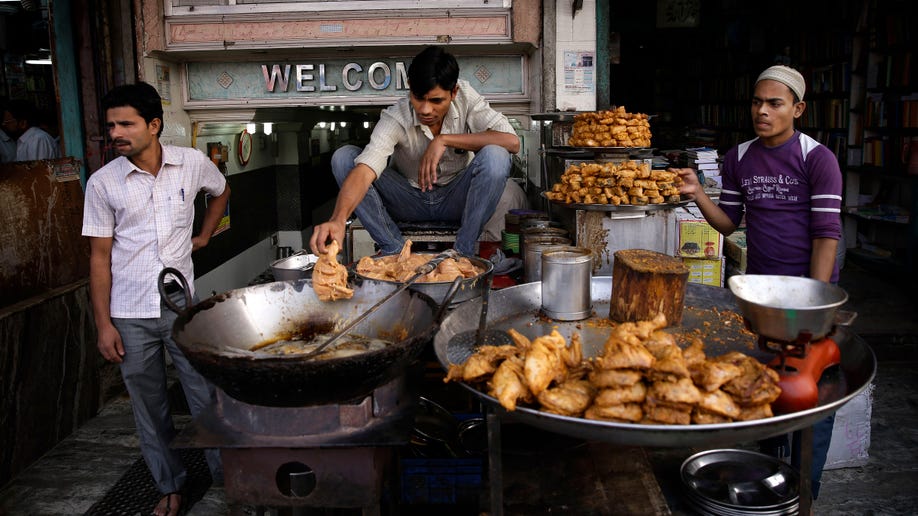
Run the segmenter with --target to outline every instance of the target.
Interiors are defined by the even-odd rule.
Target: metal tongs
[[[299,356],[299,358],[303,360],[311,358],[319,354],[347,333],[367,317],[374,312],[385,303],[410,286],[419,278],[434,271],[441,262],[448,258],[458,258],[460,255],[456,250],[450,249],[440,253],[426,263],[415,269],[415,273],[396,289],[385,296],[371,307],[341,328],[335,334],[312,351]]]

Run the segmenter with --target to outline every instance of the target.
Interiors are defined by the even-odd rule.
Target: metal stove
[[[197,417],[171,444],[178,448],[219,448],[222,455],[226,498],[231,504],[273,508],[290,507],[361,508],[364,515],[379,515],[385,479],[394,465],[395,447],[408,443],[412,427],[416,398],[410,395],[405,378],[400,377],[376,389],[369,395],[352,403],[294,407],[273,407],[253,405],[231,398],[218,388],[216,404]]]
[[[791,413],[816,407],[819,400],[819,381],[826,369],[841,362],[840,349],[833,338],[834,330],[831,334],[814,341],[810,332],[800,332],[795,341],[781,341],[761,335],[757,337],[758,345],[761,350],[774,354],[775,358],[768,363],[777,373],[780,378],[778,384],[781,389],[781,396],[771,405],[777,414]],[[751,330],[748,320],[745,320],[747,328]]]

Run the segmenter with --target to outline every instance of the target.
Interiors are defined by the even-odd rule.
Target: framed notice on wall
[[[162,64],[156,64],[155,68],[156,70],[156,88],[160,95],[163,105],[171,105],[170,67]]]
[[[563,80],[563,90],[567,93],[590,93],[594,91],[595,84],[594,79],[594,52],[590,51],[581,51],[569,50],[563,52]]]

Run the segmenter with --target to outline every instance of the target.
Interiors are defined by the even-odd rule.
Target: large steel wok
[[[841,352],[841,364],[826,371],[819,382],[819,404],[815,408],[755,421],[700,425],[651,425],[608,422],[556,415],[525,407],[508,412],[492,397],[467,384],[461,384],[480,398],[501,417],[573,437],[639,446],[678,447],[727,445],[756,440],[804,428],[833,413],[867,386],[875,375],[876,363],[873,353],[864,341],[845,328],[838,328],[835,338]],[[541,285],[538,281],[492,292],[488,317],[489,328],[505,330],[513,327],[530,338],[548,333],[555,327],[567,338],[575,331],[581,334],[585,358],[600,355],[610,329],[606,320],[611,294],[611,277],[594,277],[591,284],[594,313],[588,320],[574,322],[554,321],[538,314],[541,304]],[[687,290],[682,325],[667,331],[688,334],[701,331],[704,336],[706,354],[715,356],[734,349],[768,362],[773,356],[757,347],[757,336],[745,330],[742,318],[737,314],[734,298],[728,289],[689,283]],[[444,369],[451,363],[463,363],[473,351],[474,344],[465,339],[453,339],[458,333],[476,329],[481,301],[471,300],[453,310],[444,320],[434,339],[435,352]]]
[[[173,326],[172,336],[193,366],[205,377],[233,398],[250,404],[283,407],[339,403],[359,398],[400,375],[431,339],[442,313],[431,299],[425,295],[407,290],[400,291],[352,329],[351,333],[394,342],[385,348],[347,357],[328,359],[305,359],[295,354],[281,356],[251,351],[252,347],[290,335],[313,332],[317,334],[332,333],[369,309],[398,286],[370,280],[356,280],[353,299],[325,303],[318,300],[308,279],[269,283],[231,291],[211,297],[180,313]]]

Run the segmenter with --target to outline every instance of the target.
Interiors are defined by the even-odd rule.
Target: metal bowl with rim
[[[716,514],[795,514],[799,500],[799,473],[793,468],[779,459],[761,453],[739,449],[713,449],[694,454],[683,462],[680,472],[682,484],[691,503],[702,510]]]
[[[311,278],[313,269],[319,258],[314,254],[308,254],[302,251],[289,256],[273,261],[270,265],[273,276],[276,281],[295,281],[301,279]]]
[[[802,333],[811,340],[817,340],[831,333],[837,323],[836,314],[838,308],[848,300],[847,292],[836,285],[805,277],[773,275],[757,275],[748,274],[729,277],[728,285],[742,314],[748,322],[751,331],[764,337],[786,342],[795,342]]]
[[[449,306],[454,307],[464,302],[481,296],[485,289],[490,289],[493,272],[493,263],[479,257],[462,255],[485,272],[470,278],[466,278],[462,281]],[[436,303],[442,303],[452,286],[452,282],[426,282],[418,280],[409,286],[409,290],[422,293],[428,296]],[[401,282],[380,279],[362,275],[356,271],[356,265],[353,270],[357,277],[394,285],[401,285]],[[437,256],[431,253],[430,258]]]

